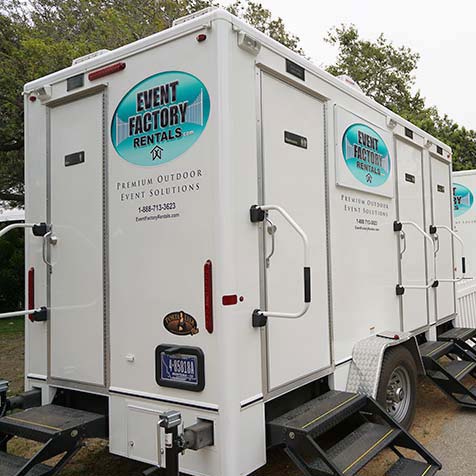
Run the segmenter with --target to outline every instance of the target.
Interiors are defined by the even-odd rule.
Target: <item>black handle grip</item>
[[[462,260],[462,273],[465,274],[466,272],[466,259],[463,255]]]
[[[304,267],[304,302],[306,303],[310,303],[311,301],[311,268],[309,267]]]

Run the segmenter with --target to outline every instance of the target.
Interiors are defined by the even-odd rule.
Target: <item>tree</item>
[[[476,168],[476,131],[470,130],[460,126],[446,115],[441,116],[436,107],[426,107],[424,98],[419,91],[413,92],[415,79],[414,74],[418,64],[419,55],[409,48],[402,46],[396,47],[381,34],[374,42],[361,38],[355,25],[342,25],[332,29],[324,40],[338,48],[337,62],[326,69],[333,75],[347,74],[359,84],[365,94],[439,139],[451,146],[453,150],[453,163],[455,171],[470,168]]]
[[[299,45],[300,41],[299,37],[288,32],[281,17],[273,18],[271,11],[263,7],[262,4],[247,0],[237,0],[227,8],[229,12],[243,19],[260,31],[268,35],[272,38],[294,51],[302,55],[305,53]]]
[[[21,94],[24,83],[71,65],[72,59],[100,49],[114,49],[169,27],[175,19],[217,4],[212,0],[0,0],[0,200],[6,200],[15,205],[23,203],[23,99]],[[272,37],[299,52],[299,38],[287,32],[282,18],[273,19],[271,12],[251,0],[237,0],[229,9]]]

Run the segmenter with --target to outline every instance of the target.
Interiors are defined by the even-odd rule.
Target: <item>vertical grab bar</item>
[[[303,306],[300,311],[293,313],[282,312],[256,309],[253,313],[253,327],[261,327],[265,325],[268,317],[287,318],[294,319],[302,317],[309,309],[311,301],[311,276],[309,240],[306,234],[303,230],[289,214],[286,210],[279,206],[275,205],[263,205],[259,206],[255,205],[250,208],[250,218],[253,223],[261,222],[265,220],[267,212],[274,210],[281,214],[283,217],[300,236],[303,242],[304,254],[303,284],[304,290],[304,301]]]
[[[0,230],[0,238],[15,229],[21,228],[26,229],[31,228],[34,236],[43,237],[43,245],[47,236],[51,235],[51,226],[43,222],[38,224],[30,223],[15,223],[7,226]],[[32,316],[33,321],[45,321],[47,318],[47,307],[40,307],[40,308],[16,311],[12,312],[2,313],[0,315],[0,319],[4,319],[22,316]]]
[[[438,282],[436,279],[436,252],[437,254],[436,246],[434,241],[429,234],[424,231],[417,223],[410,221],[400,221],[394,221],[393,228],[395,232],[403,233],[403,225],[411,226],[419,232],[431,245],[433,252],[433,275],[431,278],[429,283],[425,285],[411,285],[401,284],[397,285],[397,294],[399,295],[403,294],[402,290],[404,291],[405,288],[410,289],[427,289],[438,286]],[[405,250],[406,248],[406,239],[405,241]]]
[[[462,276],[458,278],[447,278],[439,279],[439,281],[444,282],[452,282],[456,283],[468,278],[465,277],[466,271],[465,245],[461,237],[456,233],[449,227],[445,225],[434,225],[430,226],[430,230],[434,229],[435,230],[441,229],[446,231],[450,233],[461,245],[462,259]]]

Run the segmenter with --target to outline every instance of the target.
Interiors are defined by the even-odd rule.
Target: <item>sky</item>
[[[362,38],[375,40],[381,32],[397,46],[403,45],[420,54],[420,60],[415,74],[416,82],[415,86],[426,99],[428,106],[436,106],[441,114],[446,114],[461,125],[476,130],[476,2],[469,0],[434,1],[420,0],[379,1],[375,0],[334,0],[325,2],[317,0],[259,0],[263,5],[272,11],[273,15],[282,17],[288,30],[301,38],[301,46],[314,63],[319,66],[333,63],[337,50],[323,41],[327,31],[335,25],[352,23],[356,25]]]

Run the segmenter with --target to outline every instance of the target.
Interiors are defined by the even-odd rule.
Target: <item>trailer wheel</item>
[[[417,369],[413,358],[410,352],[404,347],[400,346],[388,350],[384,356],[377,395],[377,400],[386,411],[393,418],[403,427],[407,429],[411,427],[415,416],[417,391]]]

